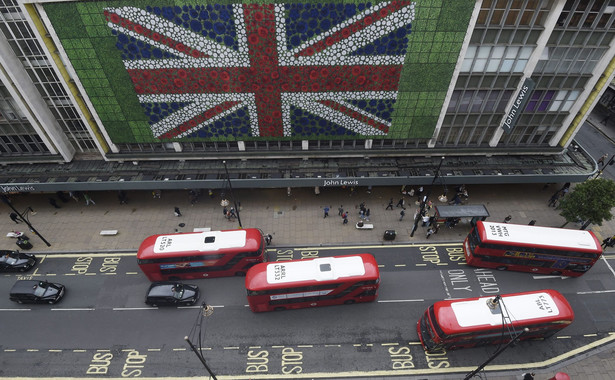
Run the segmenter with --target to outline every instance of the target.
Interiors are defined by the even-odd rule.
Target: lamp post
[[[187,335],[184,338],[203,365],[206,370],[213,379],[217,380],[217,378],[207,364],[205,359],[203,356],[201,351],[195,347],[193,343],[192,343]],[[201,316],[200,318],[204,317],[208,317],[212,315],[214,310],[212,306],[207,304],[203,300],[202,307]],[[199,347],[201,340],[199,332]]]
[[[239,225],[240,228],[243,228],[240,217],[240,211],[237,205],[236,199],[235,199],[229,174],[228,169],[226,163],[226,161],[222,161],[224,166],[227,179],[232,200],[234,204],[235,209],[237,213],[237,218]]]
[[[29,221],[27,216],[28,212],[35,214],[33,208],[29,207],[22,213],[16,210],[16,209],[13,205],[8,197],[4,194],[0,194],[0,199],[12,209],[18,216],[20,220],[27,224],[30,230],[40,237],[43,242],[49,247],[51,245],[32,225]]]
[[[525,328],[522,330],[505,345],[492,354],[487,360],[476,369],[467,375],[463,380],[467,380],[473,377],[492,361],[511,345],[515,343],[525,333],[529,332],[529,328]]]
[[[440,169],[445,158],[443,155],[440,160],[439,164],[435,172],[433,180],[427,193],[420,201],[420,210],[415,217],[413,227],[410,234],[410,237],[413,237],[415,232],[418,228],[418,224],[425,210],[426,205],[433,186],[440,173]]]

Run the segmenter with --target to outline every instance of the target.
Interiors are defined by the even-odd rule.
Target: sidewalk
[[[401,208],[385,210],[391,197],[395,205],[401,196],[400,188],[378,187],[368,193],[365,188],[359,188],[352,196],[349,189],[333,188],[321,188],[318,196],[313,189],[293,189],[289,197],[284,189],[235,190],[236,199],[241,202],[240,216],[243,227],[257,227],[273,236],[272,247],[295,245],[316,247],[322,245],[353,244],[379,244],[461,242],[470,230],[469,220],[465,220],[452,229],[442,226],[438,233],[426,239],[426,228],[419,226],[413,238],[409,236],[413,224],[412,215],[417,208],[416,197],[406,197],[406,216],[399,222]],[[20,213],[30,206],[37,214],[29,216],[29,220],[44,238],[52,244],[49,248],[23,224],[16,225],[9,217],[10,209],[5,204],[0,224],[3,234],[16,229],[28,233],[34,246],[32,253],[136,251],[142,240],[149,235],[161,233],[188,232],[195,228],[208,227],[214,230],[239,228],[238,222],[231,222],[224,218],[218,191],[211,199],[205,190],[196,205],[191,205],[189,191],[164,191],[160,199],[154,199],[150,191],[127,192],[128,198],[127,204],[120,204],[116,192],[90,193],[96,205],[86,206],[82,198],[78,203],[72,199],[65,203],[55,197],[60,208],[54,208],[49,202],[47,193],[12,196],[12,203]],[[520,185],[467,185],[469,196],[468,204],[484,204],[490,213],[489,221],[503,221],[509,214],[512,218],[511,223],[527,224],[536,219],[536,225],[558,227],[565,223],[557,210],[546,205],[550,196],[563,185],[524,184]],[[580,356],[558,366],[544,370],[535,370],[537,380],[550,378],[558,371],[566,372],[573,378],[610,379],[615,371],[615,366],[610,360],[615,354],[615,347],[607,347],[589,357]],[[370,210],[370,223],[374,224],[374,230],[357,230],[354,225],[359,219],[359,205],[363,201]],[[615,234],[615,221],[609,221],[600,226],[590,226],[600,239]],[[500,380],[520,378],[521,369],[516,373],[490,373],[488,378]],[[429,198],[436,204],[440,204],[437,198],[444,188],[435,185]],[[340,206],[350,213],[348,225],[344,225],[337,211]],[[384,230],[396,229],[397,235],[394,241],[383,240]],[[3,249],[16,249],[15,240],[4,236]],[[100,236],[100,230],[119,230],[115,236]],[[182,217],[174,217],[175,206],[180,208]],[[324,218],[324,206],[330,207],[329,217]],[[579,228],[569,223],[568,228]]]
[[[469,220],[463,220],[452,230],[442,225],[438,232],[426,240],[426,228],[419,225],[414,237],[410,237],[414,212],[419,209],[416,197],[405,196],[406,214],[400,222],[401,207],[386,211],[390,198],[396,204],[401,197],[400,188],[378,187],[370,193],[360,187],[352,196],[349,189],[321,188],[319,196],[311,188],[293,189],[289,197],[284,189],[239,190],[234,193],[241,205],[240,216],[243,227],[257,227],[273,235],[273,246],[301,245],[310,246],[345,244],[382,244],[462,241],[470,230]],[[39,238],[30,233],[33,251],[42,253],[76,251],[91,252],[114,250],[136,250],[143,239],[150,235],[162,233],[191,232],[195,228],[209,227],[214,230],[239,228],[239,223],[224,219],[219,192],[210,199],[206,190],[195,205],[191,205],[188,191],[164,191],[160,199],[154,199],[149,191],[128,191],[128,204],[120,204],[115,192],[90,193],[96,205],[86,206],[82,198],[79,203],[71,199],[65,204],[54,196],[60,208],[55,208],[48,203],[49,194],[12,196],[12,203],[20,213],[30,207],[37,213],[29,216],[30,223],[52,244],[48,248]],[[546,206],[550,196],[563,185],[524,184],[520,185],[467,185],[469,196],[467,204],[484,204],[490,213],[489,221],[503,221],[509,214],[512,218],[511,223],[526,224],[535,219],[537,225],[559,227],[565,222],[556,209]],[[354,225],[359,219],[359,205],[362,201],[370,211],[369,223],[374,225],[373,230],[357,230]],[[16,225],[9,217],[10,209],[4,206],[5,217],[0,219],[0,226],[6,233],[13,230],[27,231],[25,224]],[[593,225],[589,227],[601,238],[615,234],[615,222],[611,221],[599,226]],[[435,185],[430,198],[436,204],[444,205],[436,199],[444,188]],[[384,241],[384,230],[395,230],[397,234],[395,241]],[[339,206],[349,213],[349,223],[344,225],[338,213]],[[100,236],[101,230],[119,230],[116,236]],[[5,237],[4,248],[11,248],[16,241]],[[174,217],[175,206],[180,208],[182,217]],[[329,217],[324,218],[324,207],[330,207]],[[576,228],[572,223],[566,228]]]

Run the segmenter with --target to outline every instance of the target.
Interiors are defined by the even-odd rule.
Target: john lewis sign
[[[506,133],[511,133],[512,130],[521,114],[531,95],[531,94],[535,87],[535,82],[529,78],[526,78],[524,82],[516,96],[511,108],[506,115],[502,127]]]

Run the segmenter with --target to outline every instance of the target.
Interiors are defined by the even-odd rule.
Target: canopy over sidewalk
[[[481,204],[482,205],[435,205],[435,215],[438,221],[443,221],[449,218],[465,218],[472,217],[472,225],[478,220],[484,220],[490,215],[488,211],[485,206]]]

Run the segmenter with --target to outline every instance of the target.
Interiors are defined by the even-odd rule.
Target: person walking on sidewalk
[[[69,191],[69,197],[73,199],[77,202],[79,202],[79,199],[76,193],[72,191]]]
[[[89,206],[90,203],[94,205],[96,204],[89,195],[88,193],[84,193],[84,198],[86,202],[86,206]]]
[[[608,153],[606,153],[602,155],[597,161],[597,163],[603,166],[604,168],[606,158],[608,157]]]
[[[177,217],[181,217],[182,215],[180,211],[179,207],[176,206],[174,209],[174,215]]]
[[[326,206],[325,206],[323,210],[324,212],[324,218],[328,217],[328,215],[330,208]]]
[[[426,235],[426,239],[430,239],[428,238],[435,233],[435,229],[433,227],[429,227],[427,230]]]
[[[348,216],[346,212],[345,211],[342,215],[343,225],[346,225],[348,223],[348,219],[347,216]]]
[[[405,215],[405,211],[402,209],[400,213],[400,217],[399,221],[403,221],[402,220]]]
[[[55,198],[50,197],[48,200],[51,206],[52,205],[55,209],[62,208],[57,204],[57,200],[56,202]]]
[[[338,207],[338,215],[341,216],[342,216],[342,215],[344,212],[343,205],[340,205],[339,209]]]
[[[405,202],[403,197],[397,202],[396,207],[402,207],[400,208],[405,209],[404,204]]]
[[[613,237],[608,237],[603,240],[601,245],[603,249],[609,246],[612,246],[613,242]]]
[[[393,210],[393,198],[390,198],[390,200],[385,210]]]
[[[17,224],[19,224],[20,223],[18,218],[18,214],[17,214],[13,212],[11,214],[10,212],[10,216],[9,214],[11,220],[13,221]]]

